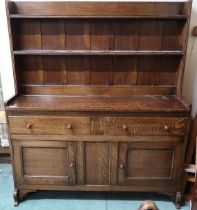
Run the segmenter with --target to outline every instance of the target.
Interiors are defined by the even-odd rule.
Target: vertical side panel
[[[125,170],[126,162],[126,154],[128,146],[128,143],[124,142],[123,141],[120,145],[119,143],[118,150],[119,155],[118,159],[119,157],[118,162],[118,183],[122,185],[126,184],[126,168]]]
[[[111,150],[110,154],[111,152],[110,157],[111,157],[110,162],[111,166],[110,164],[110,183],[113,185],[117,185],[117,177],[118,173],[117,175],[118,169],[118,147],[119,143],[117,142],[111,142]]]
[[[82,142],[78,141],[77,144],[76,162],[77,178],[77,184],[80,185],[84,185],[85,183],[85,161],[84,157],[85,159],[85,154],[84,150],[85,150],[84,146],[84,142]]]
[[[172,183],[176,185],[177,183],[177,177],[178,177],[184,172],[182,171],[183,169],[184,158],[186,158],[180,154],[182,154],[184,145],[181,143],[177,143],[179,144],[175,144],[174,147],[174,166],[173,164],[174,170],[173,170],[171,175],[172,177]]]
[[[69,181],[69,185],[75,185],[76,183],[76,142],[69,142],[69,173],[68,177]]]

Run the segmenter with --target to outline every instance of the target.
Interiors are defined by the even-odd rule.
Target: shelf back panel
[[[166,55],[162,56],[51,56],[29,55],[15,55],[16,69],[16,75],[20,84],[43,85],[110,85],[114,86],[119,85],[133,86],[144,85],[154,86],[163,85],[176,85],[177,73],[180,67],[181,60],[181,56],[170,56]]]
[[[144,19],[140,20],[113,20],[115,19],[108,20],[104,19],[100,20],[82,20],[54,19],[15,19],[11,21],[13,37],[13,49],[16,50],[99,50],[117,50],[121,51],[128,50],[179,50],[183,50],[183,45],[185,37],[184,29],[186,21],[184,20],[159,20],[155,19],[147,20]]]

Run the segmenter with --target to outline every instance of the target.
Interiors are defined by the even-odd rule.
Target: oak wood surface
[[[142,112],[190,112],[175,96],[145,95],[136,95],[128,97],[121,96],[117,97],[100,96],[99,97],[95,96],[54,96],[42,95],[38,96],[34,95],[21,95],[17,100],[11,103],[7,109],[24,110],[54,110],[77,111],[110,111],[137,112],[135,111]]]
[[[85,2],[42,2],[38,4],[34,2],[18,2],[17,1],[13,2],[10,1],[8,5],[10,10],[10,14],[15,14],[30,15],[34,16],[38,15],[43,16],[47,15],[62,16],[78,16],[76,17],[91,16],[95,17],[104,16],[110,16],[114,17],[125,16],[123,17],[132,16],[154,16],[158,17],[162,16],[167,17],[171,15],[173,16],[184,15],[189,15],[188,3],[191,1],[187,1],[183,2],[167,2],[169,3],[161,2],[126,2],[128,3],[122,2],[102,2],[104,3],[96,2],[89,2],[88,4]]]
[[[183,163],[186,149],[191,108],[189,104],[182,96],[182,83],[186,53],[187,41],[191,8],[191,0],[171,2],[74,2],[70,1],[60,2],[43,2],[7,1],[7,7],[12,56],[17,94],[5,103],[9,131],[15,190],[14,195],[16,205],[28,192],[36,190],[74,190],[97,191],[130,191],[161,192],[171,197],[179,208],[183,191],[182,183]]]
[[[108,86],[104,85],[96,86],[71,85],[32,85],[24,84],[19,86],[20,90],[26,95],[79,95],[99,95],[116,96],[120,96],[125,95],[123,96],[140,95],[174,95],[175,93],[175,86],[172,85],[168,86],[144,86],[126,85],[122,86],[120,85]],[[125,82],[124,84],[130,81],[129,77],[125,78],[120,76],[122,74],[118,72],[114,74],[114,83],[120,83],[118,84]],[[184,103],[187,107],[188,102]],[[126,70],[124,74],[127,74]],[[129,71],[128,74],[130,74]]]
[[[60,134],[68,135],[75,134],[90,134],[90,119],[86,117],[68,118],[70,117],[60,117],[52,116],[54,117],[42,116],[37,116],[33,117],[23,116],[18,117],[16,116],[11,116],[9,117],[8,117],[10,129],[10,132],[14,134],[21,134],[19,133],[28,134],[55,134],[53,133]]]

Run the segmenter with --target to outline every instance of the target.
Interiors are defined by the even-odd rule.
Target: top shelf
[[[167,18],[184,19],[189,17],[191,5],[191,0],[185,1],[180,0],[178,1],[167,2],[161,1],[153,1],[149,2],[145,1],[131,1],[125,2],[119,1],[104,1],[100,2],[96,1],[42,1],[38,2],[28,1],[8,1],[8,6],[9,14],[11,18]]]

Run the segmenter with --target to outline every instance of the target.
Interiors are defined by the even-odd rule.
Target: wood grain
[[[191,9],[191,1],[161,2],[162,1],[146,2],[75,2],[70,1],[60,2],[20,2],[7,0],[7,7],[12,58],[18,93],[5,103],[10,140],[11,154],[13,164],[14,186],[14,200],[16,205],[29,192],[36,190],[109,191],[159,192],[169,196],[175,200],[176,206],[180,206],[183,189],[183,164],[188,136],[191,107],[182,97],[183,74],[186,55],[187,39]]]
[[[184,15],[188,15],[189,12],[185,5],[187,5],[189,1],[183,2],[167,2],[169,3],[161,2],[149,2],[144,4],[144,2],[102,2],[102,4],[97,2],[89,2],[88,4],[85,2],[80,2],[80,4],[77,2],[41,2],[38,4],[34,2],[18,2],[17,1],[13,2],[10,1],[8,5],[11,14],[19,14],[35,16],[37,15],[48,16],[52,15],[56,16],[69,16],[82,17],[86,16],[87,17],[92,16],[96,17],[103,16],[117,17],[122,16],[126,17],[133,16],[140,16],[163,17]]]
[[[14,134],[21,134],[19,133],[28,134],[51,134],[51,135],[55,133],[58,134],[65,134],[63,135],[70,134],[90,134],[90,119],[88,118],[79,117],[79,118],[60,117],[52,116],[54,117],[42,116],[38,117],[34,116],[35,117],[25,116],[11,116],[7,119],[9,119],[10,132]]]
[[[160,135],[158,136],[167,135],[184,136],[186,133],[186,129],[187,129],[186,125],[188,120],[183,118],[178,119],[168,118],[130,118],[126,117],[120,118],[113,117],[111,118],[105,118],[105,122],[104,133],[108,135],[129,135],[133,136],[138,135],[149,136]]]
[[[22,95],[19,97],[6,108],[8,110],[28,110],[32,111],[35,110],[39,111],[44,110],[74,111],[105,111],[128,112],[159,112],[157,113],[166,112],[172,113],[175,112],[183,112],[188,113],[189,109],[178,100],[175,96],[151,95],[135,95],[128,97],[121,96],[117,97],[99,96],[65,96],[64,97],[43,95],[37,96]],[[50,104],[50,107],[47,105]]]
[[[86,142],[85,145],[85,170],[86,182],[84,182],[88,185],[109,185],[110,183],[110,173],[109,169],[110,161],[110,144],[106,142]]]

